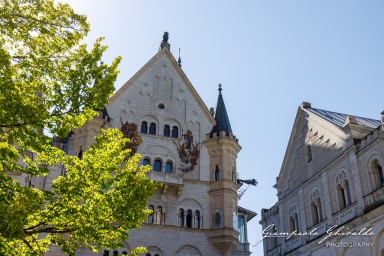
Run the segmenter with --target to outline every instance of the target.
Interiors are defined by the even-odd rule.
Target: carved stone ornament
[[[193,136],[191,131],[187,129],[187,131],[183,136],[183,143],[180,143],[176,141],[173,141],[177,148],[181,162],[178,168],[180,170],[186,172],[194,170],[195,165],[197,165],[197,159],[198,161],[200,151],[199,150],[199,143],[194,143],[193,140]]]
[[[138,131],[138,125],[134,123],[128,123],[128,121],[127,120],[124,124],[120,118],[121,124],[121,129],[120,129],[124,136],[124,138],[129,138],[130,141],[126,143],[126,144],[123,148],[123,150],[127,149],[131,149],[131,154],[135,154],[137,151],[138,146],[141,144],[142,140],[142,139]]]

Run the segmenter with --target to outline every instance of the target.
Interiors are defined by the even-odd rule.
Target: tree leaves
[[[128,239],[127,230],[140,227],[145,216],[147,198],[153,194],[156,184],[146,178],[147,167],[138,167],[139,154],[129,157],[129,151],[122,149],[126,141],[117,129],[103,130],[93,146],[83,154],[83,159],[68,155],[52,145],[52,136],[64,138],[72,129],[80,127],[97,113],[93,110],[103,108],[114,89],[114,85],[118,72],[117,67],[120,61],[119,56],[109,65],[102,62],[102,57],[107,48],[99,37],[90,49],[79,41],[89,32],[89,26],[84,15],[77,15],[69,5],[46,0],[0,0],[0,207],[0,255],[42,255],[51,245],[60,246],[64,252],[73,255],[76,248],[87,247],[96,251],[105,248],[118,248],[120,242]],[[49,174],[48,166],[54,169],[63,165],[67,173],[53,181],[52,191],[42,191],[20,185],[21,180]]]

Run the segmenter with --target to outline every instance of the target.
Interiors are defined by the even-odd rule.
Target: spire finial
[[[178,62],[180,69],[182,67],[181,62],[180,51],[181,51],[179,47],[179,55]]]
[[[164,32],[163,37],[163,41],[161,42],[160,49],[164,49],[162,48],[167,47],[170,51],[170,44],[168,42],[169,37],[169,33],[168,32]]]
[[[219,87],[218,92],[219,90],[219,94],[221,94],[222,88],[221,89],[222,85],[220,82],[218,86]]]

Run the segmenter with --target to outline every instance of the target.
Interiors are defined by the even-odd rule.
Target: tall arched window
[[[197,210],[195,212],[195,226],[196,228],[200,228],[201,224],[200,216],[200,212],[201,211]]]
[[[295,205],[291,205],[289,212],[289,229],[290,233],[294,232],[295,231],[299,231],[298,228],[298,216],[297,212],[296,207]]]
[[[161,161],[157,159],[157,160],[154,161],[154,166],[153,170],[157,172],[162,172],[162,163]]]
[[[319,224],[322,220],[322,215],[321,202],[318,190],[314,190],[311,194],[311,210],[312,224],[313,226]]]
[[[178,128],[177,126],[173,126],[172,129],[172,138],[178,138],[179,137],[179,133]]]
[[[382,167],[379,163],[377,159],[374,159],[371,163],[370,167],[370,171],[372,183],[372,188],[375,190],[379,189],[383,187],[384,187],[384,175]]]
[[[144,166],[149,165],[150,165],[150,160],[146,158],[146,159],[143,160],[143,164]]]
[[[216,169],[214,175],[215,181],[217,181],[221,179],[220,174],[220,172],[219,165],[216,165]]]
[[[145,121],[144,120],[141,124],[141,133],[145,133],[144,134],[148,133],[148,123]]]
[[[170,126],[169,125],[165,125],[164,127],[163,134],[164,136],[169,137],[170,137]]]
[[[152,122],[150,124],[149,130],[149,134],[155,135],[156,133],[156,123]]]
[[[168,173],[172,173],[173,172],[173,168],[172,163],[168,161],[166,164],[165,168],[165,172]]]
[[[214,228],[221,228],[221,213],[217,210],[214,215]]]
[[[184,209],[182,208],[179,209],[178,220],[178,225],[181,227],[185,226],[184,225]]]
[[[192,227],[192,210],[190,209],[187,210],[186,221],[186,226],[188,227]]]
[[[351,204],[351,197],[350,192],[348,179],[347,179],[344,171],[343,171],[339,173],[337,177],[337,188],[336,186],[337,192],[337,199],[339,207],[339,210],[341,210],[347,207]]]

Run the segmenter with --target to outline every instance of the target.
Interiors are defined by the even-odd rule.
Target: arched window
[[[220,180],[221,176],[220,178],[220,172],[219,165],[216,165],[216,169],[214,174],[215,180],[216,181]]]
[[[337,199],[339,207],[339,210],[341,210],[347,207],[351,204],[351,197],[350,192],[348,179],[347,179],[344,170],[337,175],[337,188],[336,186],[337,194]]]
[[[163,216],[162,207],[160,206],[157,207],[156,216],[156,224],[162,224]]]
[[[314,190],[311,195],[311,210],[312,224],[313,226],[319,224],[322,220],[322,215],[321,202],[318,190]]]
[[[151,256],[151,254],[149,253],[147,253],[146,256]]]
[[[308,161],[308,163],[312,161],[312,156],[313,158],[312,154],[312,150],[310,145],[306,145],[307,163]]]
[[[289,229],[290,233],[291,233],[295,231],[299,231],[298,228],[298,216],[295,204],[290,207],[289,214]]]
[[[150,205],[149,208],[152,212],[149,214],[148,215],[148,223],[154,223],[154,206],[152,205]]]
[[[185,226],[184,225],[184,209],[182,208],[179,209],[178,220],[178,225],[181,227]]]
[[[196,228],[200,228],[201,226],[201,222],[200,217],[201,219],[200,212],[201,211],[197,210],[195,212],[195,226]]]
[[[141,133],[145,133],[144,134],[148,133],[148,123],[145,121],[144,120],[141,124]]]
[[[192,210],[188,209],[187,211],[186,220],[186,226],[188,227],[192,227]]]
[[[163,134],[164,136],[169,137],[170,137],[170,126],[169,125],[165,125],[164,127]]]
[[[173,168],[172,163],[168,161],[166,164],[165,168],[165,172],[168,173],[172,173],[173,172]]]
[[[179,133],[178,128],[177,126],[173,126],[172,129],[172,138],[178,138],[179,137]]]
[[[143,164],[144,166],[149,165],[150,165],[150,160],[146,158],[146,159],[143,160]]]
[[[216,211],[214,215],[214,228],[220,228],[221,226],[221,215],[219,211]]]
[[[161,160],[158,160],[158,159],[154,161],[154,166],[153,170],[157,172],[162,172],[162,164]]]
[[[384,187],[384,175],[382,167],[379,163],[377,159],[375,159],[371,162],[370,171],[372,183],[372,188],[375,190],[379,189],[383,187]]]
[[[152,122],[150,124],[149,130],[149,134],[155,135],[156,133],[156,123]]]

